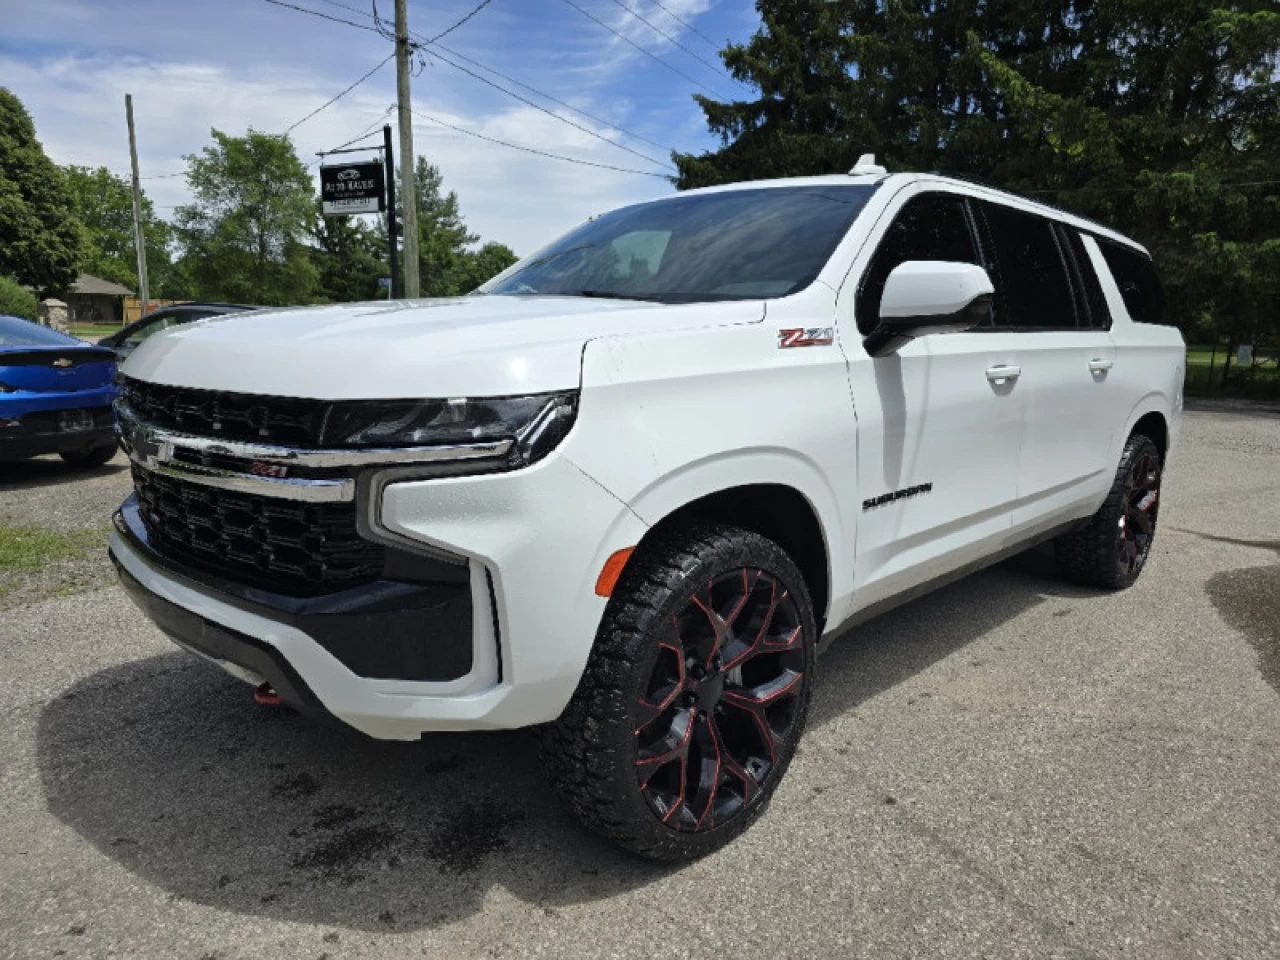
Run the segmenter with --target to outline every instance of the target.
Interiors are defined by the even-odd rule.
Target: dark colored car
[[[186,303],[156,309],[115,333],[98,341],[98,346],[109,347],[115,351],[118,359],[122,361],[147,338],[166,329],[216,315],[241,312],[256,309],[252,306],[222,303]]]
[[[48,453],[58,453],[69,463],[83,467],[105,464],[116,452],[112,403],[116,397],[114,352],[14,316],[0,315],[0,462],[22,459]]]

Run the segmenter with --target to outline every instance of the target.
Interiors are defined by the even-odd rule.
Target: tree
[[[928,4],[898,0],[757,0],[762,26],[747,44],[728,46],[722,56],[734,76],[759,90],[755,98],[729,104],[698,98],[721,148],[701,155],[675,154],[681,188],[738,180],[846,170],[862,152],[876,152],[892,169],[941,170],[977,177],[1072,208],[1129,232],[1151,248],[1168,282],[1173,317],[1188,326],[1207,317],[1236,337],[1275,317],[1280,250],[1274,231],[1280,208],[1273,170],[1280,151],[1280,18],[1273,1],[1178,0],[1157,4],[1136,0],[960,0]]]
[[[345,216],[322,216],[317,200],[313,237],[315,246],[311,254],[317,270],[320,297],[335,302],[351,302],[371,300],[387,296],[378,286],[378,278],[389,276],[384,235],[358,218]]]
[[[468,231],[459,211],[457,195],[453,190],[444,194],[440,170],[422,157],[417,157],[415,169],[415,180],[418,209],[420,279],[421,295],[432,297],[454,296],[464,292],[460,275],[461,262],[468,246],[479,238]]]
[[[519,259],[509,247],[501,243],[489,242],[474,251],[465,252],[458,269],[459,293],[465,293],[475,289],[513,264]]]
[[[85,272],[136,289],[138,285],[132,209],[131,187],[125,179],[110,172],[106,167],[90,168],[74,165],[63,168],[72,200],[72,209],[84,228],[85,246],[81,269]],[[183,293],[172,288],[169,243],[172,234],[171,225],[155,217],[153,205],[144,193],[141,200],[144,222],[150,295],[157,297]]]
[[[0,87],[0,273],[42,291],[62,292],[76,280],[81,256],[82,232],[72,212],[70,197],[61,171],[45,154],[36,136],[34,123],[19,99],[7,89]]]
[[[8,315],[21,317],[30,320],[37,320],[38,312],[38,303],[34,295],[27,289],[15,281],[7,277],[0,276],[0,315]]]
[[[183,271],[189,278],[191,296],[277,306],[309,302],[318,278],[307,244],[314,210],[312,182],[288,137],[249,130],[244,137],[233,137],[215,129],[210,132],[214,142],[199,155],[187,155],[187,180],[194,197],[193,203],[176,210],[176,229],[184,251]]]

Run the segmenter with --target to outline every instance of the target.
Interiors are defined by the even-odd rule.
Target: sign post
[[[395,168],[390,125],[383,125],[386,196],[386,219],[389,248],[389,259],[391,278],[389,298],[396,299],[403,297],[403,288],[401,277],[397,239],[398,226],[395,197]]]

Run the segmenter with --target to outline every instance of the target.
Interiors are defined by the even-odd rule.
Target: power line
[[[669,163],[656,159],[616,141],[545,108],[494,82],[467,69],[449,58],[453,57],[477,67],[531,92],[540,97],[558,104],[594,122],[599,123],[634,139],[671,152],[679,152],[673,147],[662,144],[634,133],[613,123],[598,118],[536,88],[517,80],[474,59],[416,33],[411,33],[412,37],[423,45],[436,47],[430,54],[452,67],[570,126],[649,162],[672,169]],[[348,24],[373,32],[381,32],[373,27],[333,17],[277,0],[266,0],[292,9]],[[375,15],[337,0],[320,0],[330,6],[372,19]],[[637,46],[638,49],[664,66],[700,86],[697,81]],[[600,23],[608,29],[613,30],[606,24]],[[477,7],[471,15],[479,11]]]
[[[658,0],[653,0],[656,6],[662,10],[679,23],[701,38],[713,47],[719,50],[719,44],[703,33],[692,24],[682,18]]]
[[[620,0],[611,1],[633,17],[646,25],[661,36],[712,70],[730,79],[734,79],[726,72],[722,66],[712,63],[657,26],[638,12]]]
[[[488,5],[492,0],[482,0],[479,4],[468,13],[452,25],[426,42],[428,44],[436,42],[464,25]]]
[[[583,110],[527,84],[441,44],[432,44],[451,56],[484,70],[507,81],[603,126],[617,131],[637,140],[670,152],[678,152],[676,148],[650,139],[621,127],[614,123],[595,116]]]
[[[588,127],[559,115],[543,106],[510,90],[451,60],[437,51],[433,51],[430,55],[435,57],[487,85],[499,90],[539,111],[612,146],[625,151],[648,162],[675,170],[667,161],[658,160],[643,153],[602,135]]]
[[[413,115],[463,134],[472,137],[520,151],[540,156],[601,169],[669,180],[671,179],[663,174],[621,167],[589,161],[515,144],[472,131],[413,109]]]
[[[280,0],[264,0],[268,3],[332,21],[375,33],[380,31],[370,26],[330,15]]]
[[[653,53],[638,44],[572,0],[564,0],[564,2],[640,52],[672,72],[697,86],[714,96],[719,97],[718,93],[699,81],[663,60]],[[272,3],[279,0],[271,0]]]
[[[282,135],[287,135],[299,126],[318,114],[349,93],[362,83],[367,80],[390,61],[395,56],[394,51],[358,79],[339,93],[285,129]]]

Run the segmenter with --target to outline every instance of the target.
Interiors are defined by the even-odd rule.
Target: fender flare
[[[802,497],[816,517],[826,553],[828,586],[827,618],[840,617],[844,611],[836,606],[850,593],[853,575],[852,562],[853,548],[835,492],[822,472],[815,463],[793,450],[777,447],[756,447],[723,452],[685,463],[659,477],[638,492],[627,505],[651,529],[683,507],[709,496],[742,487],[773,485],[791,489]]]

